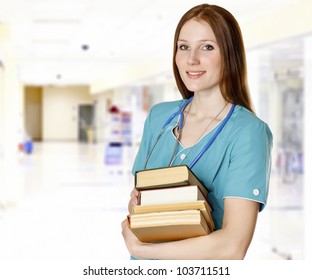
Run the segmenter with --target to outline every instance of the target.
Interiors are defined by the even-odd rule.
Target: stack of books
[[[139,201],[138,205],[134,206],[132,213],[128,216],[129,226],[138,239],[144,242],[158,242],[179,240],[193,237],[206,235],[210,233],[214,230],[214,223],[211,214],[211,208],[207,200],[207,190],[202,184],[191,170],[185,165],[164,168],[150,169],[136,172],[135,177],[135,186],[139,191]]]

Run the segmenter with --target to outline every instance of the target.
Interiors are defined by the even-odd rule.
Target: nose
[[[189,53],[188,59],[187,62],[189,65],[198,65],[200,62],[197,51],[195,50],[191,50]]]

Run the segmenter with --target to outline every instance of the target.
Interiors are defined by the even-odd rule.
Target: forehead
[[[216,39],[213,31],[211,27],[206,21],[194,19],[190,19],[192,20],[187,21],[182,27],[179,34],[179,40],[211,40],[216,41]]]

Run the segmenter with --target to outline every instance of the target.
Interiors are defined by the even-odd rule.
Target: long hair
[[[220,49],[221,57],[221,74],[219,85],[221,93],[225,100],[244,107],[253,112],[247,81],[247,70],[245,50],[241,31],[238,23],[232,14],[223,8],[216,5],[203,4],[194,7],[185,13],[180,20],[175,31],[174,41],[173,64],[173,70],[177,86],[183,98],[189,98],[194,95],[194,92],[188,90],[182,80],[175,62],[175,59],[177,51],[177,42],[183,25],[189,20],[194,19],[208,23],[213,31]]]

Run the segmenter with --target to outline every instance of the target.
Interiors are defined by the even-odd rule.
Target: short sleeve
[[[144,126],[143,132],[140,145],[134,162],[132,170],[132,174],[134,175],[136,171],[144,169],[146,160],[149,156],[149,153],[152,152],[155,154],[157,149],[153,151],[153,146],[157,142],[157,138],[162,130],[165,123],[171,115],[179,109],[180,104],[184,102],[184,100],[179,100],[177,101],[163,102],[154,105],[151,109],[145,121]],[[159,142],[156,148],[159,148]]]
[[[258,122],[258,123],[246,126],[242,128],[237,138],[233,144],[230,157],[229,168],[226,176],[224,193],[223,198],[233,197],[242,198],[259,202],[260,204],[260,212],[265,206],[267,201],[269,186],[271,163],[272,135],[268,126],[263,122]]]
[[[143,132],[140,145],[137,153],[135,159],[132,169],[132,174],[134,175],[137,170],[141,170],[144,169],[145,161],[147,157],[148,153],[150,139],[152,134],[151,132],[150,125],[151,111],[145,120]]]

